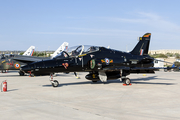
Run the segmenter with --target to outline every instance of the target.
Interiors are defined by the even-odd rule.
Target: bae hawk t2
[[[148,55],[151,33],[147,33],[145,34],[139,38],[139,41],[135,47],[131,52],[124,52],[112,49],[104,48],[106,47],[92,46],[81,45],[74,47],[66,49],[68,50],[63,51],[56,57],[50,60],[45,60],[37,62],[32,63],[22,67],[20,70],[26,73],[30,72],[34,75],[43,73],[51,73],[63,72],[67,73],[72,72],[88,72],[88,73],[85,77],[86,79],[91,80],[94,82],[100,81],[105,82],[108,80],[113,79],[121,78],[123,83],[127,85],[131,84],[131,83],[130,79],[126,77],[132,73],[154,73],[154,70],[157,70],[157,68],[154,68],[154,62],[153,64],[154,59]],[[50,79],[51,82],[53,87],[57,87],[59,84],[57,80],[53,80],[53,78],[52,74],[51,74]]]

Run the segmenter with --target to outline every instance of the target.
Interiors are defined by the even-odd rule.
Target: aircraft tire
[[[131,82],[132,81],[128,78],[124,78],[122,81],[124,84],[129,85]]]
[[[2,70],[2,73],[6,73],[6,70]]]
[[[52,83],[53,88],[54,87],[58,87],[59,83],[57,80],[52,81],[55,83]]]

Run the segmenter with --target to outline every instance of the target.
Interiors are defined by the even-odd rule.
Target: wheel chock
[[[123,84],[123,86],[128,86],[127,84]],[[129,85],[132,85],[131,82]]]

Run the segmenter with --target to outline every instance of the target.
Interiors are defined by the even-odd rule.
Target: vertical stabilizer
[[[135,47],[130,53],[134,55],[147,55],[148,54],[150,41],[151,33],[147,33],[145,34],[141,37],[139,37],[139,41]]]
[[[51,58],[53,58],[66,49],[67,49],[69,43],[65,42],[52,54]]]
[[[23,55],[30,56],[32,56],[34,52],[35,46],[30,46],[30,48],[29,48],[25,51]]]

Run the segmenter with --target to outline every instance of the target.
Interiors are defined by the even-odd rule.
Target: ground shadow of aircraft
[[[0,76],[0,78],[7,77],[5,78],[10,77],[19,77],[19,75],[11,75],[8,74]]]
[[[135,81],[144,81],[157,80],[155,79],[162,80],[172,80],[174,79],[161,78],[156,78],[159,76],[152,76],[148,77],[143,77],[135,79],[132,80]]]
[[[132,82],[130,83],[135,84],[144,84],[159,85],[175,85],[178,83],[167,83],[161,82],[163,83],[158,82],[160,83],[156,82],[143,82],[144,81],[152,81],[160,78],[155,78],[158,76],[151,76],[153,77],[149,77],[137,79],[131,79]],[[116,80],[110,80],[105,83],[99,82],[101,81],[95,82],[95,83],[90,81],[82,82],[68,83],[61,83],[58,87],[66,86],[77,85],[93,84],[95,85],[96,84],[112,84],[117,83],[121,83],[123,82],[118,79],[114,79]],[[50,87],[53,85],[43,85],[43,87]],[[169,78],[168,80],[170,80]],[[140,82],[141,80],[142,82]],[[164,81],[164,78],[163,79]]]

